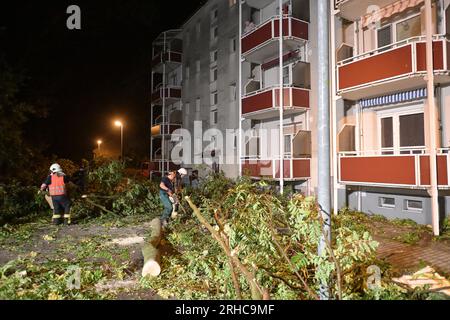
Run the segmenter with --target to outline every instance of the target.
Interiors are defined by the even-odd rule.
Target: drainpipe
[[[283,5],[282,7],[283,1],[279,0],[279,9],[280,13],[279,28],[279,79],[280,83],[279,104],[279,122],[280,130],[279,134],[280,154],[280,193],[283,194],[284,192],[284,129],[283,125],[284,111],[284,92],[283,69]]]
[[[324,255],[327,251],[327,242],[331,243],[331,212],[330,165],[330,104],[329,47],[329,30],[330,26],[329,23],[330,5],[329,0],[318,0],[318,21],[317,25],[318,31],[318,64],[318,154],[318,202],[322,217],[324,222],[323,227],[324,234],[321,238],[319,246],[319,255]],[[328,282],[321,283],[319,295],[322,300],[329,300],[329,291]]]
[[[431,187],[429,191],[431,195],[432,222],[433,232],[435,236],[439,236],[440,233],[439,220],[438,183],[437,178],[437,152],[439,140],[438,135],[438,126],[437,111],[434,90],[434,78],[433,55],[433,45],[432,34],[433,30],[432,21],[432,7],[431,0],[425,0],[426,32],[426,44],[427,74],[426,78],[428,95],[427,96],[426,111],[428,115],[429,125],[429,138],[430,160],[430,173]]]

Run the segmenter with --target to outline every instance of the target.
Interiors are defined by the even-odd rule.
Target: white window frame
[[[424,201],[422,200],[408,199],[404,199],[403,207],[403,211],[413,212],[418,213],[423,213],[424,207]],[[419,202],[422,204],[422,208],[421,209],[409,207],[408,203],[411,201],[415,202]]]
[[[396,207],[397,202],[395,198],[394,197],[384,196],[380,196],[378,199],[378,206],[379,208],[388,209],[395,209]],[[383,199],[393,199],[394,201],[394,205],[387,204],[383,203]]]
[[[399,155],[401,150],[400,145],[400,116],[411,115],[423,113],[424,115],[424,107],[423,103],[419,105],[410,105],[398,108],[377,111],[377,136],[378,150],[386,152],[391,152],[392,150],[394,154]],[[393,148],[382,148],[381,129],[382,128],[381,121],[384,118],[388,118],[392,116],[393,122]],[[414,149],[426,148],[426,146],[413,146]]]
[[[212,67],[210,70],[210,83],[213,83],[217,81],[218,79],[218,68],[216,67]]]
[[[400,20],[391,22],[380,27],[375,30],[375,38],[376,48],[379,49],[378,44],[378,31],[385,28],[389,26],[391,26],[391,37],[392,41],[391,45],[398,42],[397,37],[397,24],[418,16],[422,16],[421,15],[420,11],[419,13],[412,14]]]
[[[210,121],[211,125],[217,125],[218,123],[218,110],[217,106],[215,106],[211,108],[210,115]]]

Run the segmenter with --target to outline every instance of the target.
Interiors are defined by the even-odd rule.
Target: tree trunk
[[[144,277],[148,275],[155,277],[159,275],[161,271],[160,262],[160,254],[158,248],[161,238],[161,223],[159,218],[155,218],[150,224],[151,228],[151,235],[146,241],[142,248],[142,252],[144,259],[144,264],[142,272],[142,276]]]

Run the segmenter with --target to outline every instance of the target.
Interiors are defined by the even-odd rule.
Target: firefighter
[[[50,174],[41,186],[40,190],[44,191],[48,189],[52,200],[54,212],[52,219],[52,224],[56,225],[60,225],[62,223],[61,219],[63,218],[64,225],[71,225],[71,220],[70,209],[71,203],[69,198],[67,194],[67,185],[70,181],[69,177],[65,175],[60,165],[55,163],[50,168]],[[62,213],[64,215],[62,218]]]

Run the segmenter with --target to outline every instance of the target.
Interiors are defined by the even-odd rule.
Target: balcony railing
[[[337,66],[338,84],[337,83],[338,94],[348,99],[353,100],[385,93],[391,91],[397,91],[410,89],[424,84],[423,76],[426,74],[426,41],[424,37],[415,37],[380,48],[339,62]],[[437,83],[445,83],[450,81],[449,72],[449,42],[444,35],[435,35],[433,38],[433,48],[434,68]]]
[[[162,87],[153,92],[151,96],[151,100],[153,104],[160,104],[165,99],[168,104],[174,103],[175,102],[181,99],[181,95],[182,91],[181,87],[175,86],[168,86],[170,87],[162,88]]]
[[[273,17],[257,26],[257,27],[243,34],[241,41],[243,56],[249,61],[258,62],[262,63],[266,60],[275,56],[279,50],[276,40],[279,40],[279,24],[280,18],[279,17]],[[287,16],[283,16],[283,35],[285,39],[283,42],[284,46],[283,50],[287,52],[297,49],[299,41],[309,41],[309,23],[293,17]]]
[[[280,100],[280,87],[270,87],[252,93],[247,95],[242,98],[242,113],[245,118],[270,118],[279,110]],[[304,111],[310,108],[310,90],[291,86],[285,86],[283,94],[284,106],[286,113],[292,113]]]
[[[159,65],[165,63],[170,63],[181,64],[182,60],[182,53],[173,51],[168,51],[164,53],[162,52],[153,57],[152,62],[152,67],[155,68]]]
[[[418,189],[422,189],[430,186],[430,154],[425,150],[411,149],[409,153],[405,149],[395,154],[385,154],[387,151],[361,152],[345,152],[339,154],[339,180],[341,184],[393,187],[402,187]],[[437,159],[437,172],[439,189],[447,189],[450,187],[450,154],[449,149],[439,149]]]
[[[247,158],[242,161],[242,169],[244,174],[246,174],[255,179],[266,179],[273,180],[280,179],[280,159],[263,159],[256,157],[254,158]],[[311,159],[307,158],[284,158],[284,179],[289,180],[306,180],[311,178],[311,171],[310,167],[311,163]]]
[[[159,124],[155,124],[151,129],[151,135],[154,136],[169,135],[173,134],[174,131],[178,129],[180,129],[183,127],[179,124],[175,123],[161,123]]]

